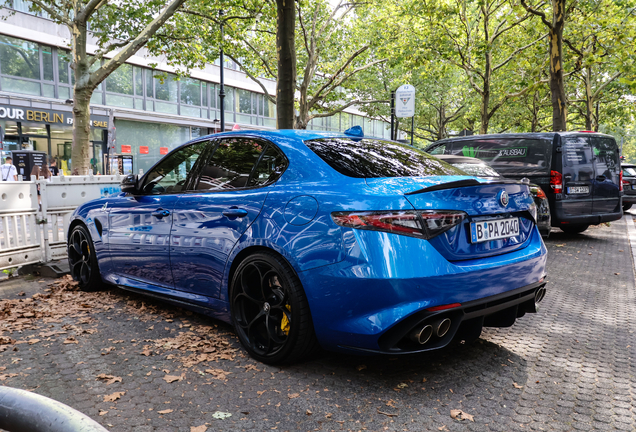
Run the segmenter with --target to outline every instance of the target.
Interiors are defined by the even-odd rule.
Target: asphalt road
[[[284,368],[271,367],[255,362],[245,355],[229,327],[211,319],[114,289],[92,294],[62,291],[44,291],[51,280],[11,280],[0,283],[0,311],[0,338],[6,338],[0,350],[0,383],[49,396],[82,411],[112,431],[237,431],[241,430],[508,431],[635,430],[636,418],[633,400],[636,390],[635,359],[636,302],[633,265],[625,219],[605,226],[591,228],[582,235],[570,236],[557,231],[549,238],[548,293],[538,314],[525,315],[510,329],[486,329],[475,345],[454,347],[431,354],[402,357],[356,357],[325,353],[307,362]],[[452,419],[449,412],[456,409],[473,416],[473,421]]]

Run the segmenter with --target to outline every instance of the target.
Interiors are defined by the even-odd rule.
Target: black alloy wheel
[[[231,286],[231,304],[233,321],[239,340],[252,357],[262,362],[271,364],[290,363],[301,359],[316,350],[318,346],[315,336],[309,308],[304,291],[298,278],[289,264],[274,254],[264,252],[251,255],[241,262],[234,274]]]
[[[568,234],[578,234],[584,232],[590,226],[588,225],[561,225],[560,227],[562,231],[563,231]]]
[[[81,225],[77,225],[72,231],[68,239],[68,257],[71,276],[77,281],[81,290],[86,291],[91,291],[99,289],[102,283],[91,237],[85,226]]]

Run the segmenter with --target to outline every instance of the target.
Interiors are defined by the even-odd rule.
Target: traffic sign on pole
[[[395,109],[396,117],[401,118],[409,117],[413,117],[415,113],[415,88],[411,85],[406,84],[401,86],[397,89],[395,93],[396,105]]]

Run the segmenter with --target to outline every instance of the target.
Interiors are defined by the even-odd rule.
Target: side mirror
[[[138,175],[130,174],[123,178],[121,182],[121,191],[125,193],[130,193],[134,194],[138,192]]]

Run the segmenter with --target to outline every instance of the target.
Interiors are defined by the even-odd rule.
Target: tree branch
[[[328,117],[343,111],[345,109],[353,105],[359,105],[377,103],[389,103],[389,100],[369,100],[367,101],[353,100],[344,105],[341,106],[328,112],[324,113],[313,114],[309,120],[314,119],[312,118]],[[321,106],[320,109],[328,109],[328,108]]]
[[[514,56],[542,40],[546,38],[547,34],[526,45],[515,50],[507,59],[503,61],[492,69],[492,73],[504,66],[514,58]]]
[[[48,13],[50,17],[61,22],[70,27],[74,26],[73,25],[73,21],[64,16],[59,14],[55,9],[50,7],[43,2],[39,0],[32,0],[33,3]]]
[[[91,16],[94,12],[96,10],[100,7],[107,3],[107,0],[90,0],[87,4],[75,18],[78,22],[84,22],[88,21]]]
[[[90,74],[89,82],[95,85],[101,82],[128,59],[138,51],[141,47],[145,45],[148,41],[169,18],[173,16],[176,11],[181,7],[186,0],[172,0],[164,10],[158,14],[156,18],[151,21],[128,45],[98,69]]]
[[[235,58],[231,54],[226,53],[227,56],[236,63],[247,76],[261,87],[265,95],[272,103],[276,104],[276,98],[269,94],[268,90],[262,82],[252,74]]]
[[[546,15],[546,14],[531,7],[527,5],[526,0],[520,0],[521,4],[526,10],[527,11],[532,14],[540,17],[542,21],[549,29],[553,29],[553,26],[551,22],[547,20]]]

